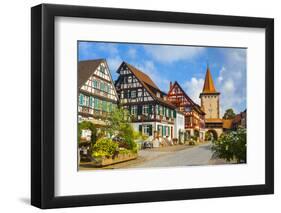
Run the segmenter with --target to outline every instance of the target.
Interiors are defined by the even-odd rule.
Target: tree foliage
[[[106,131],[110,133],[110,135],[116,136],[124,139],[125,143],[127,143],[127,145],[128,149],[132,150],[136,148],[137,145],[134,140],[141,136],[140,135],[134,131],[133,127],[132,126],[129,122],[130,120],[130,116],[127,110],[122,108],[115,108],[117,109],[113,110],[108,119],[107,124]]]
[[[118,144],[114,142],[109,138],[102,138],[98,139],[93,147],[93,151],[92,156],[95,157],[110,157],[116,152],[118,148]]]
[[[231,108],[230,108],[226,110],[224,114],[223,119],[232,119],[237,115],[233,112],[235,111]]]
[[[82,121],[84,122],[79,123],[78,128],[78,143],[80,142],[82,131],[83,129],[87,129],[90,130],[92,134],[91,135],[91,142],[93,145],[96,141],[97,137],[97,130],[92,122],[86,121]]]
[[[222,158],[227,160],[228,161],[235,160],[239,163],[244,162],[246,162],[246,137],[247,139],[246,133],[246,129],[244,128],[238,128],[238,130],[225,133],[224,133],[220,136],[218,140],[214,141],[213,144],[212,149],[219,158]]]

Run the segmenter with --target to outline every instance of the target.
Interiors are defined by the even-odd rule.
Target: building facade
[[[159,137],[171,139],[174,138],[174,127],[176,116],[176,107],[171,104],[167,100],[166,94],[159,89],[156,84],[152,81],[150,77],[130,64],[123,62],[118,69],[117,72],[119,74],[118,78],[115,83],[116,90],[118,94],[120,106],[121,106],[129,111],[131,115],[131,121],[133,126],[135,130],[147,135],[153,138],[155,137]]]
[[[215,139],[216,138],[220,136],[220,135],[223,131],[223,121],[220,117],[220,92],[216,91],[209,67],[208,65],[207,68],[203,89],[201,94],[200,92],[201,105],[201,109],[205,112],[205,130],[211,132]]]
[[[187,137],[192,136],[196,136],[200,138],[202,140],[204,139],[205,117],[205,112],[201,109],[199,105],[194,102],[184,91],[178,83],[176,80],[173,84],[171,81],[169,91],[167,96],[169,101],[170,102],[177,107],[178,110],[184,114],[185,118],[185,132],[187,133]]]
[[[102,59],[94,60],[80,61],[78,65],[78,122],[87,121],[91,121],[96,127],[103,126],[107,123],[105,123],[106,118],[113,109],[117,106],[118,98],[111,75],[110,71],[107,64],[106,60]]]
[[[176,116],[174,130],[174,138],[177,138],[179,143],[184,143],[185,131],[185,117],[184,113],[178,110],[177,109]]]

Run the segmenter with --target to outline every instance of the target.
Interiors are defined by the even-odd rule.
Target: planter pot
[[[119,154],[113,158],[112,157],[106,158],[108,157],[104,157],[94,158],[91,164],[96,167],[101,167],[110,165],[127,161],[135,159],[139,156],[138,155],[137,153],[129,153],[127,154]]]

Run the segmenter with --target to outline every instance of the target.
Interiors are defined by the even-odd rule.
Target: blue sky
[[[227,108],[233,108],[237,114],[246,108],[246,57],[247,50],[240,48],[226,48],[210,47],[188,46],[162,45],[157,45],[118,43],[90,42],[80,41],[78,44],[78,57],[79,61],[103,58],[107,60],[113,79],[115,81],[119,75],[115,72],[123,60],[133,65],[149,75],[162,91],[168,91],[170,81],[178,81],[187,94],[196,102],[200,105],[199,95],[202,90],[207,64],[208,62],[216,88],[221,94],[220,98],[221,110],[221,116]]]

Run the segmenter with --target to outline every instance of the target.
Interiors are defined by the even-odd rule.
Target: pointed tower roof
[[[208,65],[207,64],[207,69],[206,73],[205,80],[202,93],[218,93],[215,88],[213,80],[211,74],[210,70]]]

